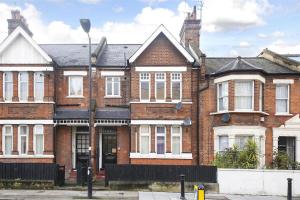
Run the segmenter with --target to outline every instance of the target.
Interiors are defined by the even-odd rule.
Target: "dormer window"
[[[4,79],[3,85],[4,91],[3,89],[4,94],[3,94],[5,102],[6,101],[12,101],[13,93],[13,73],[11,72],[6,72],[2,75],[4,76],[3,80]]]
[[[251,111],[253,110],[253,106],[254,100],[253,102],[254,92],[254,86],[253,88],[254,82],[252,81],[239,80],[235,81],[235,110],[240,111]]]
[[[228,111],[228,83],[227,81],[225,82],[219,83],[217,86],[217,90],[218,98],[217,102],[218,112],[223,111]]]

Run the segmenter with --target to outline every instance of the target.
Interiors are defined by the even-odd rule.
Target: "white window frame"
[[[263,98],[264,93],[263,95],[263,89],[264,85],[261,81],[259,88],[259,111],[263,111],[263,102],[264,104],[263,100],[264,96]]]
[[[6,74],[11,74],[12,75],[12,83],[11,81],[12,85],[13,86],[14,81],[13,78],[14,80],[13,74],[14,76],[13,72],[7,71],[8,72],[3,72],[3,85],[2,83],[3,89],[3,98],[5,102],[11,102],[14,95],[13,94],[13,90],[12,93],[12,98],[7,100],[6,99],[6,95],[5,88],[6,84],[5,77]],[[12,87],[13,88],[15,87]]]
[[[109,76],[105,77],[105,97],[121,97],[121,78],[116,76]],[[108,82],[108,78],[111,78],[112,80],[111,79],[112,89],[112,94],[110,95],[107,94],[108,91],[107,86]],[[117,83],[112,79],[116,78],[117,78],[118,88],[118,95],[114,95],[114,84]]]
[[[223,152],[220,148],[220,140],[221,142],[220,137],[227,137],[228,143],[228,144],[227,148],[231,148],[229,146],[229,136],[227,135],[220,135],[216,136],[218,137],[218,145],[217,143],[218,147],[218,152]]]
[[[236,106],[236,100],[235,100],[236,96],[236,89],[235,89],[234,90],[234,102],[235,102],[234,109],[236,111],[254,111],[254,93],[255,95],[254,90],[255,90],[254,85],[255,87],[254,82],[254,80],[236,80],[234,83],[234,85],[235,87],[233,87],[236,88],[236,85],[237,82],[252,82],[252,100],[251,104],[252,102],[251,107],[253,108],[249,109],[237,109]]]
[[[166,153],[167,145],[166,141],[167,142],[166,138],[167,136],[167,130],[166,126],[162,125],[157,125],[159,126],[155,126],[155,153],[159,155],[165,155]],[[157,137],[159,136],[164,136],[164,154],[158,154],[157,151]],[[163,134],[158,134],[157,132],[157,128],[159,127],[163,127],[165,129],[165,133]]]
[[[7,154],[7,152],[5,152],[5,146],[6,140],[6,136],[11,136],[12,138],[11,142],[12,144],[11,143],[12,150],[11,148],[11,153],[13,152],[13,143],[14,145],[13,140],[13,126],[11,125],[4,125],[2,128],[2,149],[3,155],[12,155],[10,154]],[[6,127],[10,127],[11,129],[11,133],[9,134],[6,133],[5,130]]]
[[[155,73],[155,98],[157,102],[165,102],[166,100],[166,73]],[[157,82],[164,82],[164,98],[162,99],[157,99]],[[164,78],[165,79],[157,79],[157,75],[160,75],[158,74],[163,74]]]
[[[45,101],[44,100],[44,91],[45,87],[44,86],[45,82],[44,79],[45,77],[43,72],[35,72],[34,75],[34,101],[41,102]],[[36,77],[39,73],[40,74],[43,76],[43,81],[38,83],[42,83],[43,87],[42,93],[43,95],[42,100],[40,100],[36,99],[36,86],[37,82]]]
[[[148,125],[141,125],[139,128],[139,150],[140,154],[144,155],[148,155],[148,154],[143,154],[141,151],[142,148],[140,147],[142,146],[141,143],[142,145],[141,140],[142,136],[148,136],[149,140],[149,147],[148,145],[149,155],[151,153],[151,127]],[[142,126],[147,127],[148,127],[148,133],[145,133],[140,130],[142,130]]]
[[[43,140],[42,145],[43,143],[42,148],[42,152],[44,152],[44,140],[45,142],[44,135],[44,126],[42,125],[36,125],[34,126],[33,135],[33,150],[35,155],[43,155],[43,153],[39,154],[36,153],[36,136],[41,135],[43,136]],[[37,133],[37,128],[40,127],[42,128],[42,133]]]
[[[255,135],[251,134],[236,134],[234,140],[234,145],[236,145],[239,151],[240,149],[240,151],[244,149],[240,148],[240,146],[238,146],[237,142],[237,138],[240,137],[248,137],[249,140],[249,137],[252,137],[252,140],[256,142],[255,139]],[[257,146],[261,144],[256,144]],[[246,142],[247,144],[247,141]]]
[[[149,102],[151,97],[151,74],[146,72],[141,72],[139,75],[139,83],[140,81],[139,85],[140,101],[143,102]],[[142,92],[141,83],[144,82],[148,82],[149,84],[149,99],[142,99],[142,95],[141,90]],[[148,79],[142,79],[142,74],[148,74]]]
[[[27,125],[19,125],[18,128],[18,147],[19,155],[26,155],[28,154],[29,146],[29,126]],[[22,153],[21,150],[21,127],[26,127],[26,153]]]
[[[83,80],[84,82],[83,77],[82,75],[69,75],[68,78],[68,97],[71,98],[81,98],[85,97],[83,95],[83,88],[84,90],[83,85]],[[71,83],[70,79],[74,77],[80,77],[82,80],[82,86],[81,84],[82,88],[81,93],[80,95],[72,95],[71,96],[70,91],[71,86],[70,81]]]
[[[18,75],[18,93],[19,101],[22,102],[26,102],[28,101],[29,93],[29,80],[30,82],[29,77],[29,73],[27,72],[19,72]],[[21,73],[27,74],[27,89],[26,94],[27,92],[27,96],[26,100],[21,100],[21,94],[20,96],[21,92],[21,86],[20,88],[21,84],[21,79],[20,77]]]
[[[177,155],[181,155],[182,153],[182,126],[171,126],[171,150],[172,154]],[[174,154],[173,151],[173,136],[179,136],[180,138],[180,150],[179,154]],[[174,134],[176,133],[173,133],[173,127],[179,127],[180,129],[179,135],[178,133]]]
[[[171,98],[173,102],[180,102],[182,99],[182,73],[171,73],[170,76],[171,74],[170,80],[171,78],[171,89],[170,87]],[[180,98],[178,99],[173,99],[173,91],[172,93],[173,86],[173,82],[180,82]],[[173,79],[173,75],[175,74],[179,74],[180,79]]]
[[[217,112],[222,112],[226,111],[225,112],[229,110],[229,82],[227,81],[223,81],[225,82],[221,82],[217,84]],[[223,84],[227,83],[225,84],[227,84],[227,108],[228,109],[220,110],[219,99],[222,98],[226,97],[226,96],[220,97],[219,94],[220,90],[219,92],[219,88],[220,84],[223,88]]]
[[[290,112],[290,84],[286,83],[279,83],[275,85],[275,111],[276,115],[288,115]],[[281,86],[279,85],[287,86],[287,91],[288,89],[287,93],[288,95],[287,99],[283,99],[286,100],[287,100],[287,112],[277,112],[277,108],[276,110],[277,104],[277,97],[276,90],[277,86]],[[281,100],[283,100],[282,98]]]

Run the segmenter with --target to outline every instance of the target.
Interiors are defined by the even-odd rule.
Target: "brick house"
[[[297,132],[300,126],[299,107],[300,97],[297,92],[300,86],[299,72],[264,56],[247,58],[216,58],[206,57],[199,49],[200,20],[196,18],[196,9],[185,18],[180,34],[180,42],[161,24],[143,44],[108,44],[106,38],[102,38],[98,44],[92,44],[93,56],[96,60],[92,68],[92,91],[93,97],[92,138],[88,134],[88,46],[84,44],[35,44],[25,20],[18,11],[13,11],[9,24],[9,35],[0,46],[0,102],[1,109],[0,118],[0,162],[53,162],[66,166],[67,179],[76,173],[76,168],[87,163],[89,138],[92,143],[92,163],[96,173],[108,163],[125,164],[156,164],[183,165],[212,164],[215,153],[236,144],[242,147],[248,137],[255,139],[259,146],[262,166],[271,161],[273,148],[283,148],[296,160],[300,161],[300,138]]]

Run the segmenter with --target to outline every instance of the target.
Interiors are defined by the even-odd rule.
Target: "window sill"
[[[75,98],[73,99],[77,98],[81,98],[81,99],[86,97],[82,96],[66,96],[66,98]]]
[[[115,99],[122,98],[122,96],[104,96],[105,99]]]
[[[130,158],[143,159],[181,159],[188,160],[192,159],[192,153],[183,153],[176,155],[171,153],[161,154],[151,153],[147,154],[135,153],[130,153]]]
[[[293,114],[287,113],[275,113],[275,116],[293,116]]]
[[[209,114],[212,115],[219,115],[227,113],[238,113],[236,114],[240,113],[244,113],[255,114],[260,114],[268,116],[269,114],[265,112],[261,111],[222,111],[218,112],[213,112]]]

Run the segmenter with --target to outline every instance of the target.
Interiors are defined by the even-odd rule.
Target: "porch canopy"
[[[89,119],[88,110],[73,109],[59,108],[55,111],[54,120],[55,125],[77,126],[88,126],[89,124]]]
[[[95,122],[94,126],[120,126],[129,125],[130,121],[130,113],[129,108],[117,107],[104,107],[106,108],[101,108],[97,109],[95,116]]]

